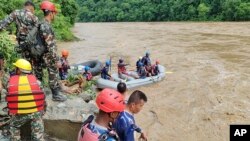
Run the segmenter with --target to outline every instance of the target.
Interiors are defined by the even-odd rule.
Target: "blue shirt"
[[[141,132],[141,129],[135,125],[135,123],[134,116],[128,112],[124,111],[122,112],[121,112],[114,124],[113,126],[115,129],[121,141],[135,141],[134,136],[134,131]]]
[[[108,73],[109,69],[109,67],[105,67],[107,66],[103,67],[103,69],[101,71],[101,78],[106,79],[108,79],[109,81],[110,77]]]
[[[145,56],[142,58],[142,63],[146,66],[151,66],[151,61],[149,57]]]

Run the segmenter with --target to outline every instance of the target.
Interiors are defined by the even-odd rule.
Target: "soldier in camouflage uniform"
[[[30,1],[26,1],[24,5],[24,9],[18,10],[13,11],[10,15],[5,18],[4,20],[0,21],[0,31],[4,29],[10,24],[13,22],[15,22],[17,30],[16,35],[19,46],[16,48],[18,53],[21,53],[21,56],[31,62],[31,58],[29,53],[27,45],[25,45],[25,39],[30,29],[31,30],[34,26],[38,26],[38,19],[34,14],[35,5]]]
[[[40,6],[41,9],[44,13],[44,20],[40,25],[40,33],[41,33],[44,40],[45,46],[47,48],[47,52],[44,54],[42,59],[34,61],[34,67],[36,75],[40,80],[42,77],[41,71],[42,72],[41,62],[43,62],[44,61],[48,70],[49,76],[49,86],[52,92],[52,100],[57,101],[64,101],[67,99],[66,96],[62,95],[60,91],[59,81],[58,77],[59,73],[58,69],[60,66],[59,56],[57,53],[57,49],[55,39],[55,35],[53,31],[51,26],[51,22],[54,20],[56,13],[56,9],[54,4],[48,1],[43,1]]]
[[[16,68],[16,75],[10,77],[7,88],[8,90],[6,98],[8,105],[8,112],[11,117],[11,122],[10,120],[9,127],[10,137],[11,141],[21,141],[20,131],[20,127],[30,121],[31,127],[31,141],[44,141],[44,126],[42,116],[44,112],[45,100],[45,95],[41,87],[39,82],[34,75],[31,74],[32,70],[31,64],[26,60],[20,59],[13,63]]]
[[[0,52],[0,93],[1,91],[0,98],[0,133],[0,138],[3,139],[7,137],[9,133],[8,134],[9,128],[8,124],[10,121],[10,116],[9,116],[7,111],[5,107],[7,107],[7,104],[5,100],[5,97],[7,93],[6,88],[8,81],[10,77],[8,73],[5,72],[4,67],[4,57],[3,53]]]

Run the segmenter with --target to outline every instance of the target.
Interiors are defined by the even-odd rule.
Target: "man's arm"
[[[1,21],[0,22],[0,31],[1,31],[11,24],[16,18],[16,14],[15,11],[13,12],[4,19]]]

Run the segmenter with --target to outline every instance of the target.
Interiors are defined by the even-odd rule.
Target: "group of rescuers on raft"
[[[0,104],[7,103],[7,107],[0,110],[0,137],[10,137],[10,140],[16,141],[21,140],[20,129],[25,123],[30,122],[31,128],[31,140],[40,141],[44,140],[44,126],[42,118],[46,108],[45,95],[41,85],[41,81],[43,77],[42,70],[45,66],[47,68],[49,75],[49,86],[52,92],[52,100],[62,102],[68,99],[61,92],[57,76],[59,74],[61,79],[66,79],[67,73],[67,69],[69,69],[69,64],[67,58],[69,53],[65,50],[62,51],[62,56],[60,59],[57,53],[57,49],[55,41],[55,35],[51,26],[51,23],[54,19],[57,13],[55,5],[51,2],[47,0],[41,1],[40,8],[44,14],[44,19],[40,26],[41,35],[47,50],[40,58],[31,56],[27,44],[25,44],[25,37],[31,28],[38,25],[38,19],[34,14],[35,6],[32,1],[25,1],[23,9],[14,11],[8,16],[4,20],[0,21],[0,31],[7,27],[10,23],[15,22],[17,29],[17,36],[18,45],[16,50],[24,59],[19,59],[13,64],[16,72],[8,73],[4,67],[4,55],[0,51],[0,60],[1,93],[1,99]],[[92,114],[88,119],[83,122],[83,125],[79,132],[78,141],[114,141],[118,140],[125,141],[134,141],[134,131],[141,133],[139,138],[143,140],[147,140],[145,133],[135,124],[134,115],[139,112],[147,101],[147,97],[142,91],[136,90],[125,101],[125,94],[127,89],[125,83],[121,82],[117,85],[117,90],[105,88],[96,96],[96,102],[99,112],[95,118]],[[126,70],[124,60],[120,58],[118,65],[118,73],[121,78],[128,76],[131,76],[135,78],[144,78],[148,76],[153,76],[159,74],[158,61],[156,61],[156,64],[151,66],[151,63],[148,51],[144,57],[140,57],[136,64],[138,76],[136,76],[127,71]],[[101,72],[101,78],[112,80],[112,78],[108,73],[111,61],[107,61]],[[83,74],[87,80],[91,80],[92,76],[88,69],[90,69],[87,65]],[[35,74],[34,76],[32,73],[32,68]],[[8,122],[3,122],[8,118]]]

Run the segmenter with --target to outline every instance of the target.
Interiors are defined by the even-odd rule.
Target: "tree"
[[[199,5],[197,11],[198,9],[198,16],[200,20],[207,20],[208,18],[208,14],[210,10],[210,7],[208,6],[205,5],[207,4],[202,3],[200,4]]]
[[[60,0],[59,2],[61,7],[61,11],[64,16],[69,18],[70,24],[73,25],[74,25],[74,24],[76,20],[76,18],[78,14],[79,8],[75,0]]]
[[[250,2],[246,2],[244,3],[240,3],[240,5],[236,7],[236,14],[237,12],[236,20],[238,20],[249,21],[250,19]]]

